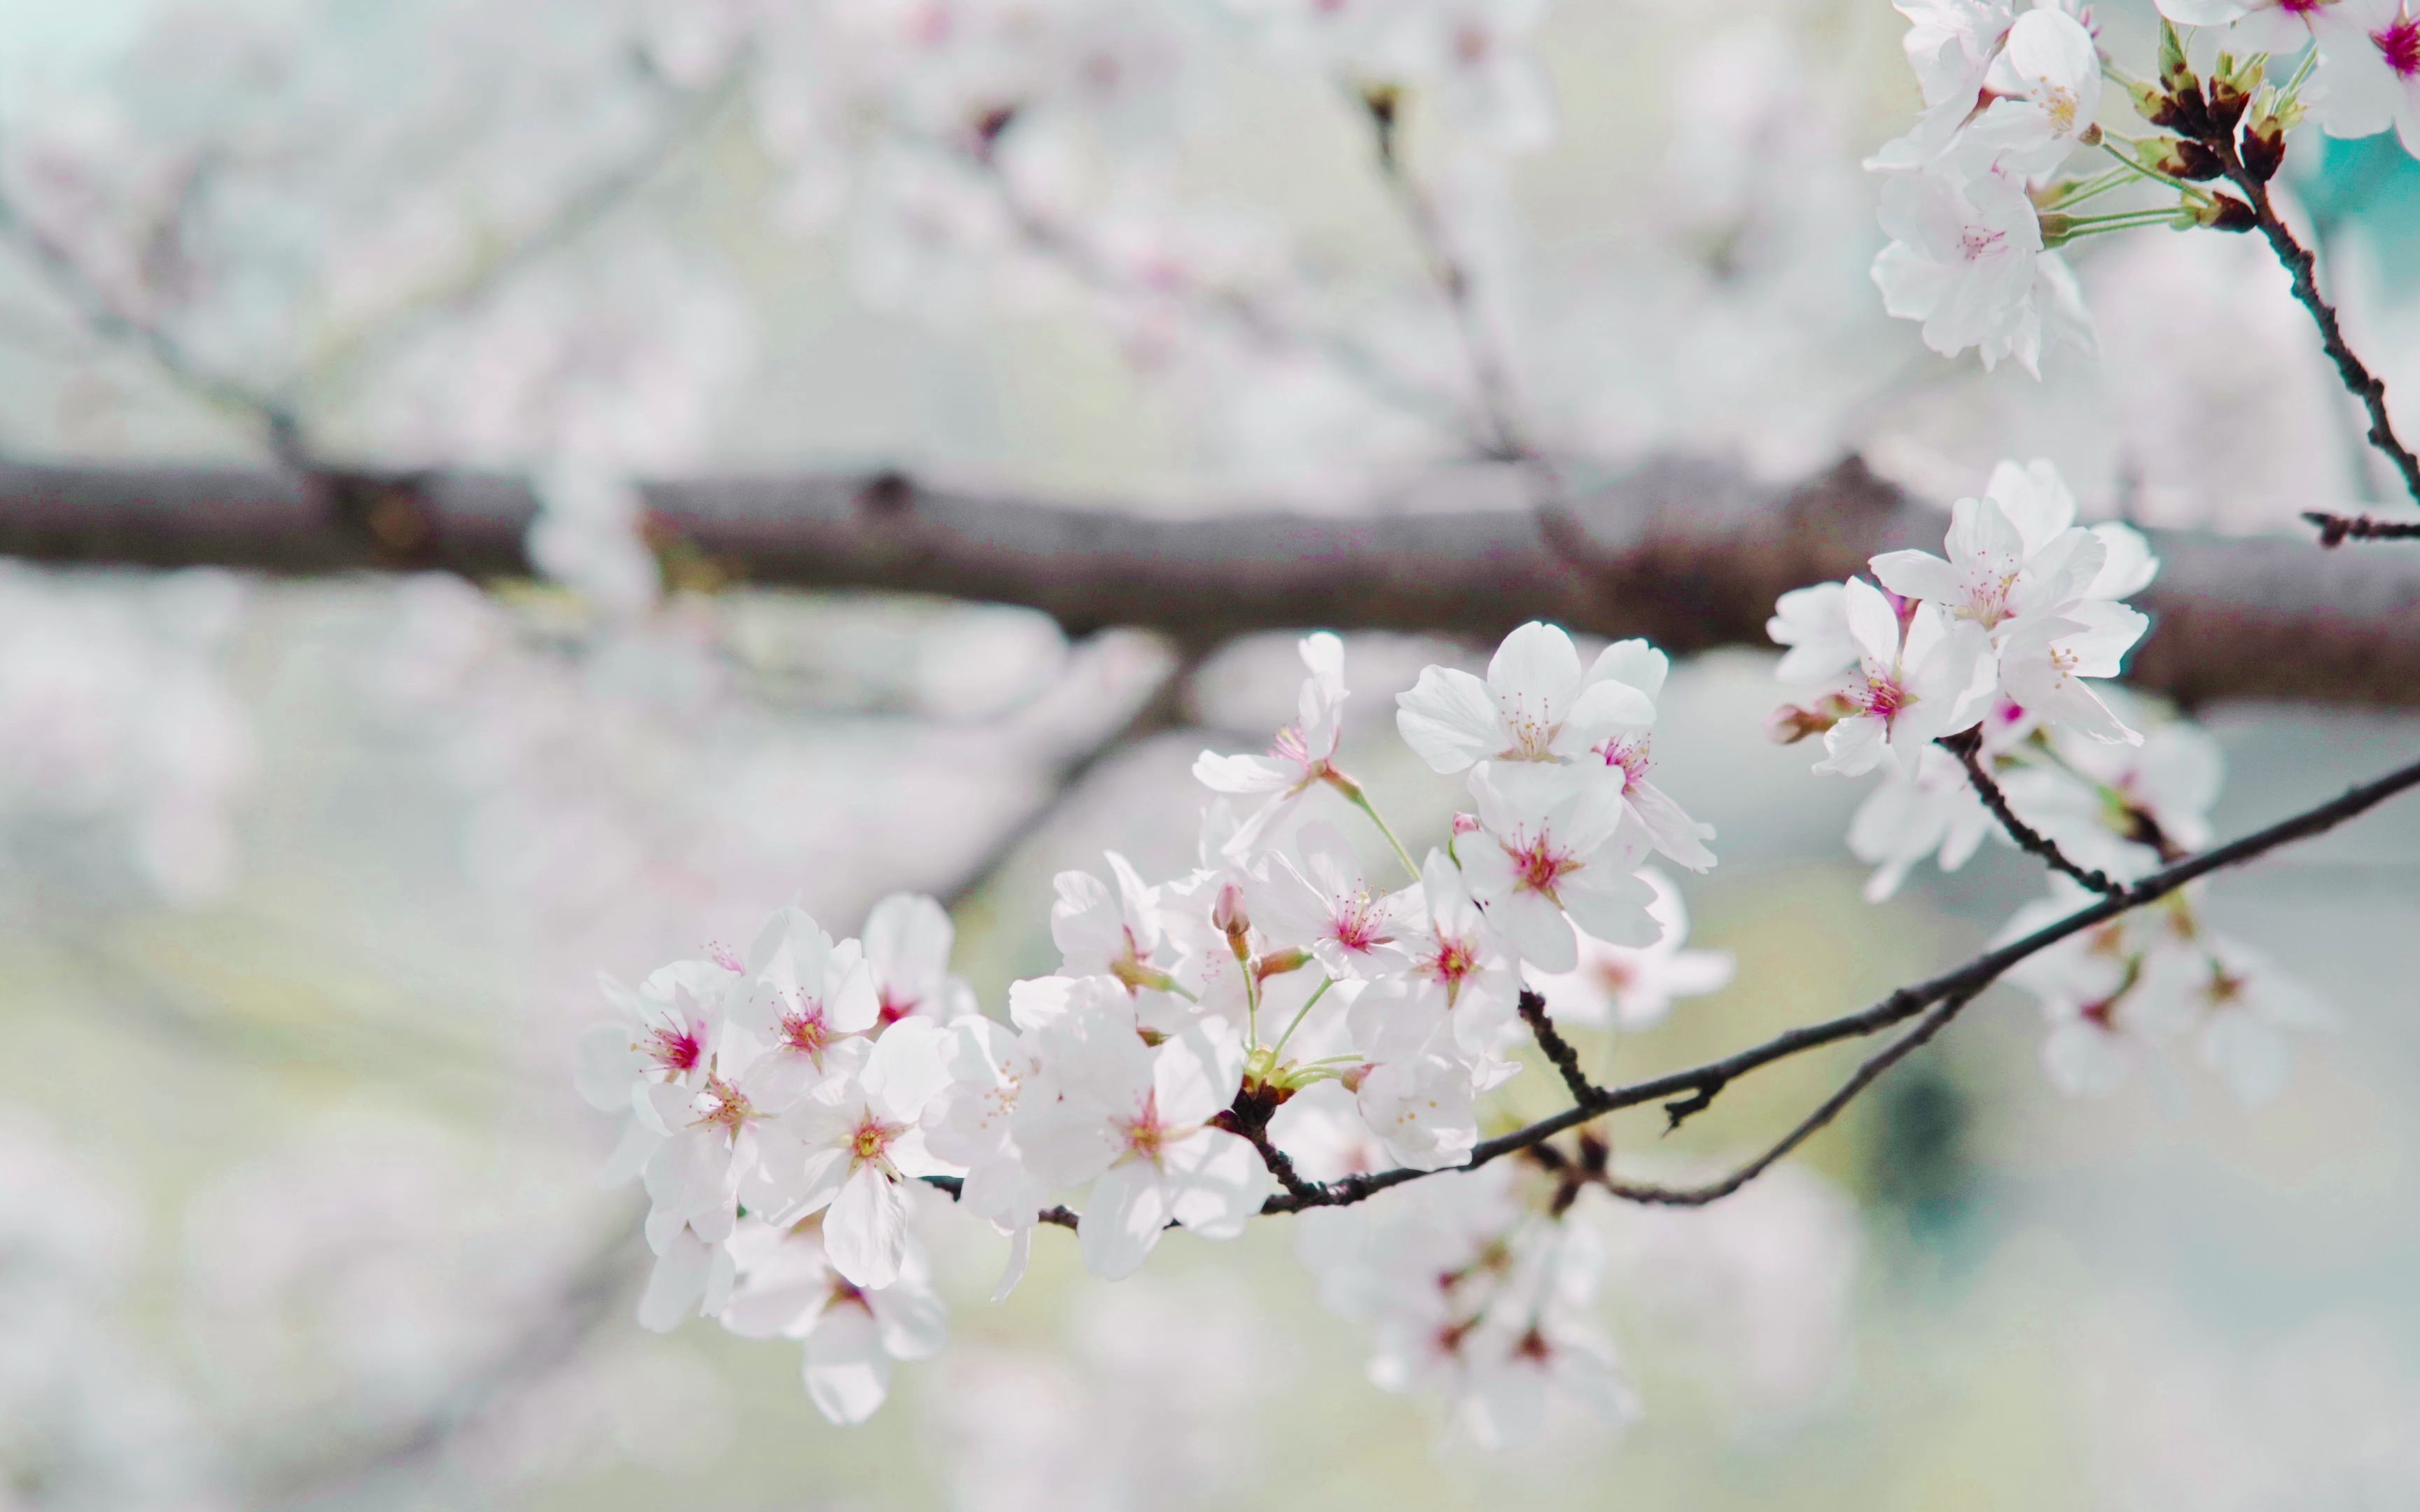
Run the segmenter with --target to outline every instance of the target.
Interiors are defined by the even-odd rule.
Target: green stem
[[[2131,147],[2140,147],[2140,140],[2118,137],[2115,133],[2104,133],[2100,147],[2120,163],[2145,177],[2177,189],[2189,197],[2206,202],[2210,197],[2208,193],[2195,185],[2156,170],[2124,153],[2112,144],[2118,140],[2124,140]]]
[[[1384,837],[1409,875],[1416,881],[1421,876],[1420,869],[1398,837],[1376,810],[1359,784],[1339,773],[1330,778],[1331,784],[1352,804],[1365,813]]]
[[[2128,185],[2135,180],[2130,169],[2118,166],[2095,178],[2076,181],[2079,187],[2060,196],[2049,208],[2058,211],[2096,197],[2111,190]]]
[[[1271,1051],[1272,1060],[1280,1056],[1292,1035],[1299,1026],[1312,1008],[1334,983],[1332,978],[1324,978],[1287,1026]]]

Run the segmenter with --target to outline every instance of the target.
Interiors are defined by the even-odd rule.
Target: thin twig
[[[2334,548],[2347,540],[2389,540],[2420,539],[2420,522],[2379,520],[2367,516],[2346,516],[2324,512],[2305,512],[2302,517],[2319,529],[2322,548]]]
[[[1769,1168],[1823,1128],[1894,1064],[1935,1036],[1982,989],[1978,987],[1959,993],[1940,1002],[1911,1029],[1868,1058],[1844,1084],[1780,1140],[1725,1178],[1701,1185],[1679,1188],[1621,1181],[1606,1177],[1601,1183],[1613,1195],[1628,1201],[1665,1206],[1702,1206],[1732,1194]]]
[[[1979,732],[1973,730],[1936,742],[1959,760],[1973,789],[2009,838],[2024,851],[2042,860],[2054,870],[2103,897],[2119,898],[2126,893],[2126,885],[2095,869],[2086,869],[2067,856],[2055,841],[2026,824],[2014,813],[2005,794],[1981,761]]]
[[[2105,898],[2018,940],[1984,953],[1947,972],[1899,989],[1865,1011],[1794,1029],[1718,1061],[1614,1088],[1595,1088],[1575,1106],[1504,1135],[1480,1143],[1461,1169],[1476,1168],[1621,1108],[1696,1093],[1687,1101],[1699,1103],[1747,1072],[1826,1044],[1879,1032],[1950,1000],[1971,998],[2021,961],[2131,910],[2156,901],[2212,872],[2241,865],[2285,844],[2324,832],[2420,784],[2420,762],[2414,762],[2265,828],[2164,869],[2133,884],[2123,898]],[[1275,1196],[1263,1208],[1270,1213],[1359,1202],[1384,1190],[1434,1173],[1403,1167],[1350,1176],[1321,1185],[1316,1200]],[[1850,1099],[1866,1084],[1847,1088]]]
[[[1563,1037],[1547,1014],[1545,1002],[1542,995],[1525,986],[1520,991],[1517,1001],[1518,1013],[1530,1028],[1538,1043],[1554,1066],[1575,1100],[1585,1100],[1596,1094],[1598,1089],[1589,1080],[1582,1066],[1578,1051]]]
[[[2413,501],[2420,503],[2420,456],[2397,438],[2387,409],[2385,381],[2370,370],[2353,350],[2344,333],[2336,312],[2318,287],[2315,254],[2301,244],[2276,211],[2265,180],[2246,168],[2231,131],[2210,138],[2206,144],[2218,153],[2226,177],[2240,190],[2253,211],[2257,228],[2291,276],[2294,296],[2310,313],[2345,387],[2362,402],[2369,417],[2368,441],[2395,466]],[[2355,532],[2347,531],[2325,542],[2331,546]]]

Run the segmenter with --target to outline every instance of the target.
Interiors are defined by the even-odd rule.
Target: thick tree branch
[[[941,487],[892,473],[672,479],[644,485],[657,537],[706,554],[741,582],[915,592],[1027,605],[1080,633],[1116,625],[1163,629],[1187,640],[1303,626],[1436,632],[1491,640],[1531,617],[1606,636],[1645,635],[1673,653],[1767,643],[1763,626],[1780,592],[1861,571],[1876,551],[1938,542],[1943,517],[1852,462],[1793,486],[1760,485],[1720,463],[1668,458],[1593,481],[1567,468],[1570,496],[1548,528],[1521,501],[1523,468],[1462,470],[1383,512],[1316,516],[1241,503],[1213,517],[1188,517]],[[0,466],[0,553],[51,562],[168,566],[213,564],[292,575],[433,567],[479,578],[530,574],[522,540],[537,507],[523,483],[484,474],[340,472],[298,479],[266,470]],[[2236,696],[2420,707],[2420,563],[2395,553],[2328,559],[2297,541],[2150,532],[2163,575],[2136,599],[2159,623],[2129,671],[2133,684],[2193,704]]]

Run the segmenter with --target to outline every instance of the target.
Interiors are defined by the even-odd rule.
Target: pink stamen
[[[2416,20],[2406,11],[2402,13],[2383,30],[2372,34],[2372,39],[2392,71],[2401,78],[2409,80],[2420,75],[2420,20]]]
[[[697,1035],[686,1028],[655,1027],[649,1030],[647,1042],[643,1048],[662,1069],[678,1073],[685,1073],[694,1069],[702,1058],[703,1049]]]
[[[1522,887],[1559,903],[1557,891],[1560,879],[1578,869],[1577,863],[1568,856],[1557,853],[1546,838],[1541,837],[1520,849],[1508,849]]]

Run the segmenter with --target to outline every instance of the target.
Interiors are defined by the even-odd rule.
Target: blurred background
[[[491,468],[535,480],[541,579],[482,584],[407,574],[300,580],[0,565],[0,1508],[975,1508],[1630,1506],[2368,1508],[2420,1504],[2420,808],[2395,809],[2215,884],[2212,917],[2313,984],[2337,1013],[2276,1103],[2248,1115],[2198,1072],[2073,1103],[2041,1079],[2038,1011],[2000,991],[1775,1176],[1704,1212],[1606,1211],[1609,1321],[1647,1407],[1626,1437],[1582,1429],[1512,1457],[1441,1443],[1432,1411],[1368,1385],[1360,1331],[1320,1311],[1282,1219],[1225,1246],[1172,1238],[1133,1281],[1094,1284],[1048,1231],[1023,1290],[989,1306],[1001,1242],[936,1203],[919,1218],[953,1307],[951,1351],[908,1367],[870,1427],[832,1428],[804,1400],[794,1346],[636,1328],[639,1196],[592,1183],[613,1130],[572,1095],[567,1046],[603,1011],[593,982],[737,940],[793,897],[838,933],[900,887],[950,903],[962,969],[995,1013],[1012,979],[1049,970],[1048,877],[1115,846],[1155,876],[1192,864],[1199,748],[1255,749],[1292,711],[1291,636],[1197,646],[930,597],[755,590],[632,546],[632,477],[881,467],[1131,510],[1387,510],[1469,461],[1481,394],[1462,325],[1476,316],[1541,447],[1610,463],[1689,450],[1791,479],[1853,452],[1924,498],[1973,492],[2000,455],[2055,457],[2094,515],[2248,533],[2380,491],[2350,409],[2266,251],[2245,238],[2145,233],[2076,249],[2102,350],[2026,374],[1938,360],[1882,310],[1865,270],[1881,240],[1860,161],[1916,108],[1895,12],[1878,0],[1431,0],[1373,55],[1311,0],[0,1],[0,455],[11,461]],[[1771,659],[1737,649],[1680,665],[1658,730],[1659,781],[1720,833],[1718,869],[1683,881],[1697,944],[1736,955],[1736,981],[1590,1057],[1628,1075],[1707,1058],[1962,958],[2041,886],[2004,847],[1873,907],[1841,837],[1862,791],[1763,741]],[[2393,145],[2297,140],[2288,179],[2359,345],[2400,394],[2420,392],[2420,167]],[[2226,705],[2200,711],[2230,766],[2217,830],[2240,833],[2409,756],[2420,725],[2389,713]],[[1486,649],[1406,636],[1353,636],[1345,760],[1421,847],[1460,799],[1394,739],[1391,699],[1430,660],[1476,666]],[[1792,1123],[1841,1070],[1807,1057],[1661,1141],[1652,1111],[1611,1128],[1641,1174],[1746,1148]],[[1344,80],[1401,82],[1400,153],[1471,291],[1452,303]],[[2098,6],[2104,38],[2148,54],[2149,6]]]

